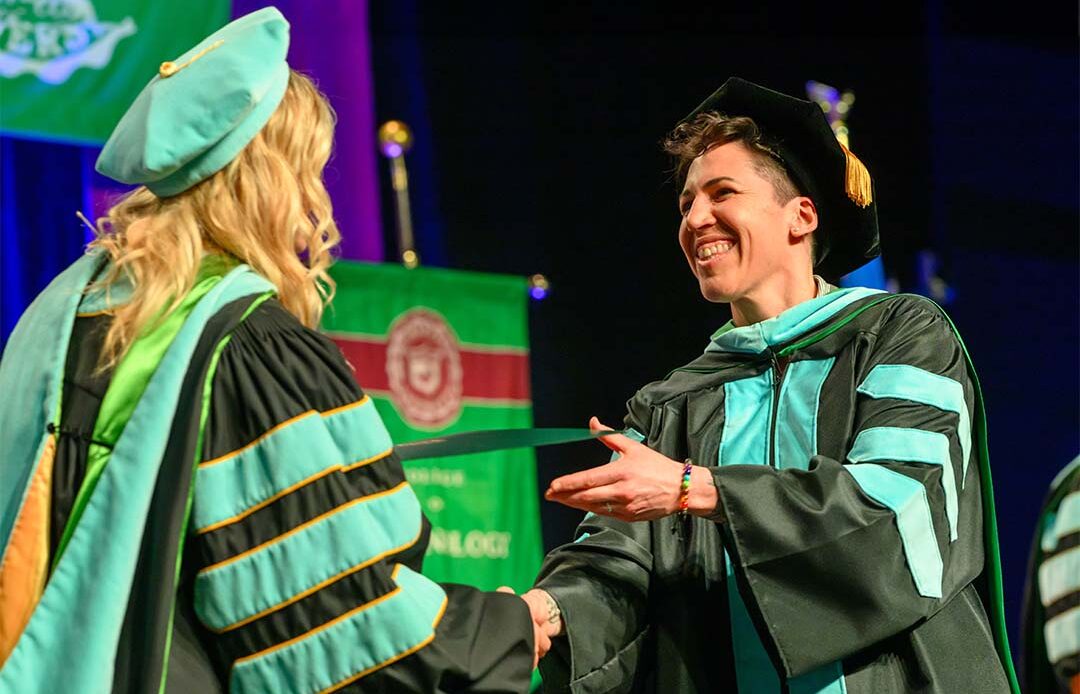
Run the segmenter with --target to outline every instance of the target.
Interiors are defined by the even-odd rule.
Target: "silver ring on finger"
[[[613,508],[610,502],[606,502],[605,504],[605,508],[608,515],[611,515],[613,512]]]

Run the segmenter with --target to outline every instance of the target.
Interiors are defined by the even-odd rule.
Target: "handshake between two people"
[[[559,607],[552,597],[544,590],[535,588],[520,596],[529,607],[534,635],[534,654],[533,667],[536,667],[540,659],[544,657],[550,649],[552,639],[563,634],[564,628]],[[502,586],[497,591],[511,594],[515,593],[511,587]]]
[[[682,481],[685,464],[673,460],[622,434],[611,434],[598,439],[619,456],[609,463],[555,479],[544,494],[546,499],[578,509],[628,522],[654,520],[679,512],[682,504]],[[535,638],[534,666],[551,648],[551,640],[563,634],[565,629],[562,613],[556,601],[544,590],[535,588],[520,596],[530,608]],[[711,473],[704,467],[692,466],[686,510],[691,513],[707,516],[715,512],[718,498]],[[612,430],[594,417],[589,422],[590,429],[595,432]],[[510,587],[502,587],[498,591],[514,593]]]

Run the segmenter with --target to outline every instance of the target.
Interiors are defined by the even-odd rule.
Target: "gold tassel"
[[[845,189],[848,196],[857,205],[862,208],[868,207],[873,202],[872,191],[872,182],[868,169],[842,142],[840,145],[846,157],[846,174]]]

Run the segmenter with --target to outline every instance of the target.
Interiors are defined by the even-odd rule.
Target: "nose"
[[[687,224],[691,229],[696,230],[708,228],[714,225],[716,221],[711,208],[707,200],[700,197],[695,197],[692,202],[689,210],[686,215]]]

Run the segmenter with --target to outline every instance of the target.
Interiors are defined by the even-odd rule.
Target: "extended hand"
[[[628,521],[647,521],[670,515],[678,510],[683,465],[621,434],[612,434],[599,438],[600,442],[621,456],[611,463],[554,479],[545,494],[546,499],[579,509]],[[592,431],[611,430],[594,417],[588,422]]]
[[[520,597],[524,600],[529,608],[534,634],[534,653],[533,668],[535,669],[539,660],[544,657],[551,647],[551,638],[559,633],[561,629],[561,619],[558,624],[558,629],[549,621],[547,607],[541,608],[543,598],[534,594],[542,593],[554,606],[554,602],[546,592],[537,589],[533,589]],[[498,588],[498,592],[514,594],[513,589],[506,586]],[[555,607],[556,617],[559,609]],[[544,610],[542,615],[540,609]]]

